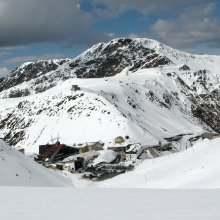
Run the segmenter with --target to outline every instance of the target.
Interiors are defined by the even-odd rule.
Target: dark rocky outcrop
[[[155,50],[150,49],[146,47],[141,43],[138,43],[130,39],[119,39],[116,41],[111,41],[106,47],[106,44],[101,44],[95,48],[92,54],[90,50],[83,56],[79,57],[69,64],[70,68],[77,70],[75,72],[78,78],[97,78],[109,76],[113,76],[121,72],[124,68],[129,67],[128,70],[131,71],[135,71],[141,68],[147,68],[158,67],[172,63],[168,58],[161,55],[157,54]]]
[[[49,61],[39,61],[35,63],[29,63],[13,70],[8,77],[2,78],[0,80],[0,92],[7,89],[28,81],[35,79],[51,71],[55,71],[58,67],[66,62],[66,60],[59,60],[58,62],[56,61],[51,60]]]

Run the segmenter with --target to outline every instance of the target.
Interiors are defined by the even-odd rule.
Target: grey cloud
[[[9,70],[5,67],[0,67],[0,78],[7,76],[9,74]]]
[[[181,14],[177,20],[164,20],[160,19],[153,25],[151,29],[155,36],[160,39],[164,42],[172,46],[177,47],[188,48],[197,46],[199,44],[207,44],[211,47],[214,46],[220,47],[220,22],[217,18],[213,17],[212,13],[215,8],[215,4],[210,4],[205,7],[200,7],[182,14]]]
[[[109,33],[95,33],[91,30],[93,25],[97,20],[97,16],[102,19],[114,17],[129,9],[134,9],[145,15],[162,10],[176,11],[180,10],[182,12],[185,7],[190,7],[196,3],[199,5],[209,0],[165,0],[150,0],[91,0],[94,5],[94,10],[92,14],[81,10],[79,5],[83,0],[0,0],[0,48],[19,48],[19,46],[43,42],[52,42],[61,43],[65,46],[84,44],[90,45],[97,42],[110,40],[116,35]],[[206,13],[206,19],[202,18],[201,11],[195,15],[188,13],[181,15],[178,21],[158,20],[153,26],[151,30],[157,37],[165,41],[167,38],[172,40],[171,45],[176,45],[180,42],[184,45],[194,44],[198,35],[203,43],[207,39],[214,39],[213,43],[218,43],[218,37],[213,33],[206,32],[204,31],[216,29],[216,25],[220,22],[211,17],[212,8],[210,9],[206,8],[207,12],[203,11],[202,13]],[[186,16],[191,16],[195,21],[195,26],[199,26],[193,30],[190,26],[190,20]],[[185,30],[192,30],[187,36],[181,39],[181,35],[186,36]],[[98,3],[106,4],[106,7],[98,7]],[[172,37],[169,31],[175,32]],[[182,31],[180,27],[182,25]]]
[[[181,10],[185,7],[194,5],[195,4],[201,4],[207,2],[211,2],[208,0],[165,0],[167,1],[161,0],[110,0],[93,0],[94,4],[96,5],[100,3],[104,4],[107,6],[107,10],[105,7],[102,11],[101,9],[97,10],[100,16],[101,12],[105,15],[110,15],[114,16],[116,14],[116,10],[119,13],[123,12],[129,9],[135,9],[142,13],[142,14],[147,15],[153,12],[161,11],[163,10],[172,11],[172,13],[177,12]]]
[[[53,54],[45,54],[38,56],[34,55],[26,56],[20,56],[7,59],[2,61],[2,63],[19,63],[28,62],[32,62],[40,60],[44,60],[55,59],[62,58],[64,57],[63,54],[55,53]]]
[[[8,46],[0,49],[4,49],[4,51],[9,51],[20,50],[26,48],[25,46]]]
[[[79,1],[77,0],[13,0],[0,0],[0,47],[23,45],[40,42],[54,42],[52,41],[61,42],[73,42],[79,44],[87,43],[89,40],[89,36],[90,28],[94,21],[93,17],[91,14],[81,11],[79,7]]]
[[[11,54],[8,52],[3,51],[2,53],[0,50],[0,57],[2,56],[6,56]]]

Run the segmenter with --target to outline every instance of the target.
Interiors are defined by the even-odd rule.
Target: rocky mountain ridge
[[[74,59],[42,61],[24,64],[12,72],[9,77],[0,79],[0,135],[6,139],[11,145],[24,145],[35,150],[37,145],[47,141],[51,135],[56,136],[59,132],[63,137],[63,141],[72,143],[82,141],[96,141],[101,139],[108,142],[118,135],[129,135],[132,142],[155,142],[166,137],[190,131],[196,132],[203,130],[213,130],[220,133],[219,119],[220,114],[219,87],[220,56],[193,55],[176,50],[149,39],[116,39],[106,43],[97,44]],[[75,134],[71,138],[69,132],[60,132],[65,126]],[[79,85],[80,91],[71,90],[73,85]]]
[[[124,68],[129,67],[129,71],[135,71],[141,68],[149,68],[163,66],[172,62],[165,56],[158,53],[153,49],[149,48],[142,42],[138,42],[131,39],[118,39],[112,41],[109,43],[101,43],[94,46],[76,58],[74,59],[67,59],[43,61],[39,61],[35,63],[31,62],[24,64],[12,71],[8,78],[4,78],[0,79],[0,91],[13,87],[22,83],[36,79],[34,83],[36,85],[40,84],[43,81],[47,81],[51,83],[55,76],[63,80],[76,77],[81,78],[96,78],[113,76],[121,72]],[[52,76],[47,79],[47,73],[49,73],[52,72]],[[61,75],[61,71],[65,70],[65,75]],[[37,88],[34,92],[38,92]]]

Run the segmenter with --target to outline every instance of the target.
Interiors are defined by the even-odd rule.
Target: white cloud
[[[7,51],[20,50],[25,48],[25,46],[9,46],[7,47],[3,46],[5,47],[1,49],[5,49],[3,50]]]
[[[0,47],[24,45],[27,44],[39,42],[56,42],[69,41],[77,43],[88,43],[82,41],[87,37],[86,41],[89,41],[89,35],[87,34],[90,30],[90,28],[94,21],[94,18],[91,14],[81,11],[79,7],[79,0],[18,0],[0,0]]]
[[[220,21],[214,17],[213,17],[212,13],[215,8],[215,4],[210,4],[204,7],[198,7],[181,14],[177,20],[166,20],[160,19],[153,25],[152,25],[151,29],[155,36],[162,40],[163,42],[167,43],[172,46],[177,47],[181,47],[185,48],[194,47],[199,44],[209,44],[209,46],[220,46]]]
[[[5,67],[0,67],[0,78],[7,76],[9,74],[9,70]]]
[[[1,51],[0,52],[0,56],[6,56],[11,54],[9,52]]]
[[[144,15],[151,14],[151,13],[164,10],[169,11],[175,11],[182,10],[183,7],[189,6],[195,4],[200,4],[205,2],[209,2],[209,0],[158,0],[93,0],[94,4],[96,5],[100,3],[104,4],[108,7],[107,8],[101,9],[97,9],[97,13],[98,11],[100,16],[102,12],[102,14],[108,16],[115,16],[118,12],[118,14],[122,13],[127,10],[132,9],[134,9],[138,11]]]
[[[117,36],[113,33],[99,33],[92,31],[92,27],[97,21],[108,19],[118,16],[128,10],[132,9],[147,17],[156,12],[159,17],[162,11],[168,12],[176,15],[181,14],[177,20],[173,20],[159,19],[149,30],[146,23],[146,28],[150,36],[158,39],[175,47],[195,45],[198,43],[203,43],[212,42],[213,45],[219,45],[219,21],[212,16],[214,4],[201,8],[202,3],[210,2],[210,0],[137,0],[91,0],[94,7],[92,12],[85,12],[81,6],[82,0],[0,0],[0,48],[10,48],[15,49],[25,45],[44,42],[52,42],[61,43],[65,46],[84,44],[89,45],[102,41],[107,41]],[[141,36],[146,36],[142,33],[132,33],[130,37]],[[154,36],[150,35],[150,29],[154,34]],[[195,7],[194,11],[189,9]],[[188,12],[183,13],[187,8]],[[100,7],[100,3],[105,6]]]
[[[135,33],[131,33],[126,37],[131,38],[138,38],[143,36],[140,35]]]
[[[34,55],[26,56],[22,56],[14,57],[9,59],[3,60],[3,63],[17,63],[30,62],[34,62],[39,60],[43,60],[54,59],[63,58],[63,54],[56,53],[54,54],[45,54],[38,56]]]

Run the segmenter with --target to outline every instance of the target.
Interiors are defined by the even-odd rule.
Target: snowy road
[[[33,188],[11,187],[0,187],[0,219],[3,220],[46,220],[68,220],[72,219],[89,220],[115,220],[119,219],[134,220],[162,220],[209,220],[220,220],[220,211],[219,207],[220,201],[220,190],[169,190],[135,189],[85,189],[63,188]]]

